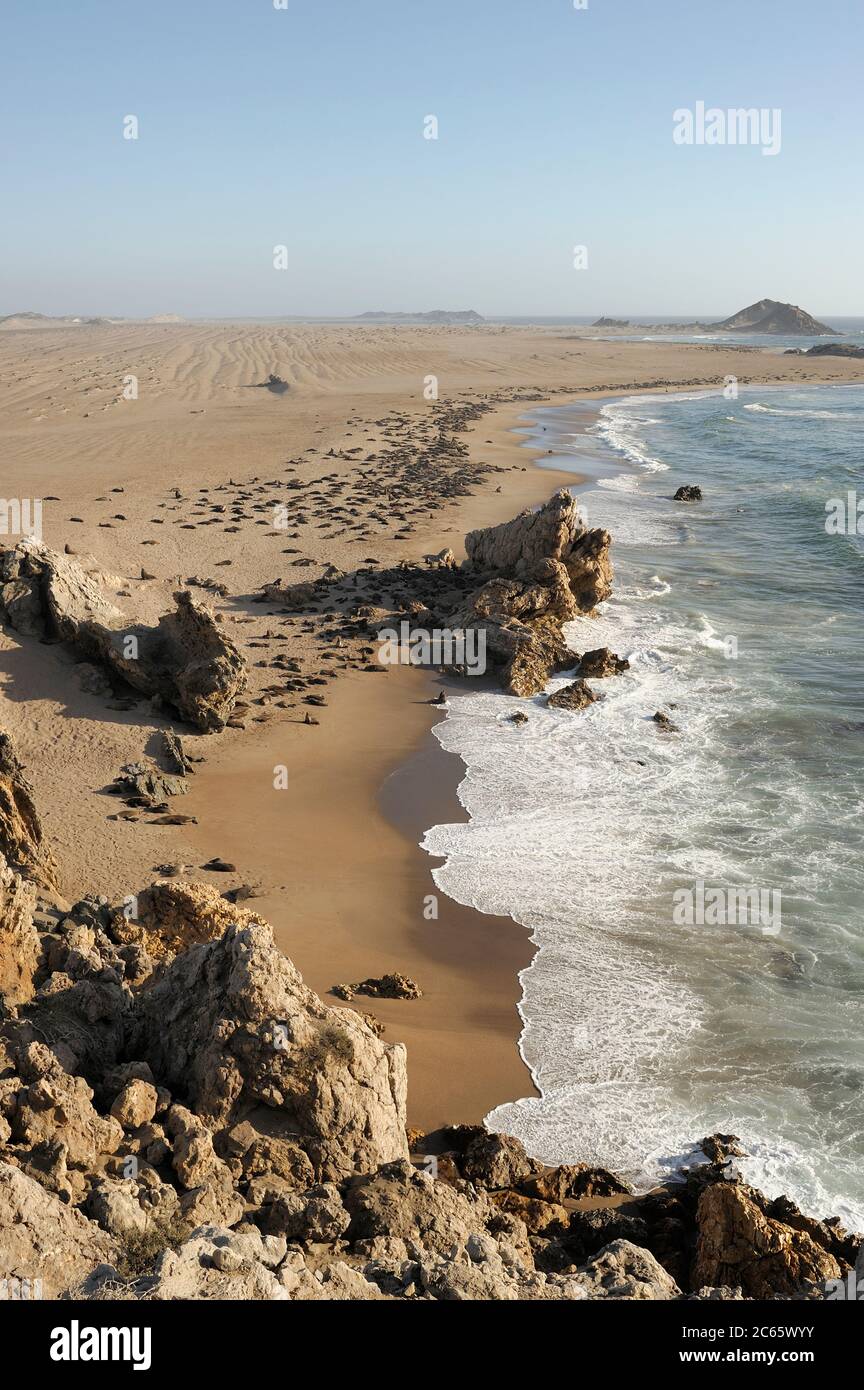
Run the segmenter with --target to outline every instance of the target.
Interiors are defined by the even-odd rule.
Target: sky
[[[0,20],[3,212],[0,218],[0,314],[27,310],[56,314],[227,316],[348,315],[370,310],[474,309],[485,315],[726,315],[764,296],[795,302],[818,316],[864,314],[862,142],[864,8],[859,0],[469,0],[4,0]],[[780,152],[765,155],[761,144],[675,143],[676,111],[696,111],[698,101],[710,108],[780,109]]]

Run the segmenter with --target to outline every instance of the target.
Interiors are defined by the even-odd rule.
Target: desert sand
[[[403,670],[375,671],[332,646],[324,619],[276,618],[251,599],[265,581],[316,578],[330,564],[350,573],[365,564],[390,565],[450,546],[459,556],[462,534],[539,503],[571,476],[535,469],[514,428],[533,405],[653,389],[720,386],[727,375],[754,382],[861,380],[861,364],[845,359],[804,359],[728,346],[592,341],[573,329],[202,323],[30,328],[0,332],[0,430],[3,498],[43,498],[45,543],[72,551],[99,574],[117,605],[153,619],[185,583],[214,606],[250,662],[250,688],[236,728],[183,739],[201,761],[180,810],[197,823],[165,827],[146,815],[118,820],[119,802],[105,792],[122,764],[156,752],[158,730],[170,725],[143,700],[125,710],[81,689],[68,652],[9,632],[0,633],[0,726],[11,734],[32,782],[69,899],[91,892],[122,899],[167,869],[260,895],[255,903],[314,989],[396,970],[416,978],[425,992],[421,1001],[356,1001],[409,1046],[410,1119],[420,1126],[479,1119],[494,1104],[532,1090],[518,1053],[517,971],[530,961],[531,945],[521,927],[463,910],[441,898],[436,921],[423,915],[433,864],[415,845],[425,826],[462,815],[454,794],[459,772],[428,740],[436,718],[429,675]],[[292,690],[272,661],[287,658],[317,684]],[[291,502],[291,531],[274,527],[274,502]],[[219,875],[199,868],[217,854],[237,867]],[[327,702],[313,707],[318,726],[303,723],[311,689]],[[289,386],[279,394],[261,386],[272,372]],[[438,402],[423,397],[431,376],[437,377]],[[273,788],[278,765],[288,770],[285,789]]]

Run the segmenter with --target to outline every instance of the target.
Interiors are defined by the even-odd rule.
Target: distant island
[[[0,330],[32,329],[46,327],[83,327],[106,326],[127,323],[182,324],[186,322],[183,317],[175,314],[158,314],[146,319],[130,319],[119,317],[59,315],[54,316],[31,311],[23,311],[7,315],[0,315]]]
[[[459,311],[434,310],[414,313],[381,311],[368,311],[355,316],[357,320],[446,324],[480,324],[485,322],[484,318],[474,310]]]
[[[741,332],[790,336],[837,336],[836,331],[797,306],[768,298],[764,298],[719,322],[693,322],[669,324],[634,324],[628,320],[601,317],[590,326],[596,328],[633,328],[641,330],[649,329],[656,332],[686,331]]]

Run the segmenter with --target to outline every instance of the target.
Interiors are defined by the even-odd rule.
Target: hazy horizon
[[[374,310],[475,309],[485,317],[694,317],[690,304],[708,303],[697,317],[720,319],[767,294],[827,319],[864,312],[857,232],[864,206],[860,182],[852,179],[862,114],[858,68],[861,11],[855,0],[824,0],[817,25],[806,0],[728,0],[720,20],[679,0],[652,7],[630,0],[548,0],[442,1],[431,11],[396,0],[327,3],[215,0],[204,9],[154,0],[143,12],[94,0],[71,7],[55,0],[34,7],[12,0],[0,24],[6,60],[0,107],[4,129],[5,253],[0,264],[0,301],[8,311],[141,318],[168,312],[191,318],[343,318]],[[679,141],[680,112],[753,112],[753,131]]]

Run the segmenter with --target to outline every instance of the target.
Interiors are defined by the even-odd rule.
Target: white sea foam
[[[435,736],[467,764],[459,794],[469,821],[430,829],[423,846],[445,862],[433,872],[440,890],[485,912],[512,916],[529,928],[539,951],[523,977],[521,1050],[541,1094],[500,1106],[487,1119],[490,1127],[513,1133],[546,1162],[594,1160],[645,1186],[669,1174],[701,1135],[718,1129],[739,1133],[751,1156],[740,1163],[745,1178],[772,1196],[785,1190],[811,1214],[835,1212],[855,1228],[864,1225],[861,1185],[848,1127],[855,1129],[859,1054],[855,995],[846,998],[839,1038],[825,1032],[824,1010],[833,1018],[831,986],[820,978],[809,991],[772,993],[773,971],[804,960],[814,976],[838,970],[836,941],[822,922],[821,952],[807,952],[800,939],[672,929],[668,909],[674,885],[683,882],[739,883],[751,864],[773,863],[794,918],[797,900],[823,895],[836,873],[814,833],[811,788],[783,768],[785,724],[773,729],[778,697],[743,663],[725,660],[722,619],[699,608],[724,601],[724,580],[708,573],[693,609],[675,602],[680,568],[669,551],[669,575],[651,572],[640,548],[682,539],[688,526],[656,487],[634,488],[629,480],[658,471],[641,431],[650,427],[652,403],[643,399],[609,407],[598,433],[640,468],[622,484],[611,478],[586,496],[589,524],[609,526],[618,552],[616,592],[597,617],[568,626],[568,642],[576,651],[607,645],[630,661],[629,672],[594,684],[606,698],[578,715],[543,708],[544,697],[523,702],[528,724],[512,725],[513,698],[491,692],[453,699]],[[816,807],[818,824],[832,823],[839,866],[861,810],[828,801]],[[750,767],[743,767],[723,735],[745,707],[751,730],[768,727],[766,748],[751,747]],[[662,736],[650,720],[653,711],[681,705],[673,714],[682,736]],[[832,1130],[822,1098],[829,1087],[839,1096]],[[810,630],[830,620],[815,613]]]

